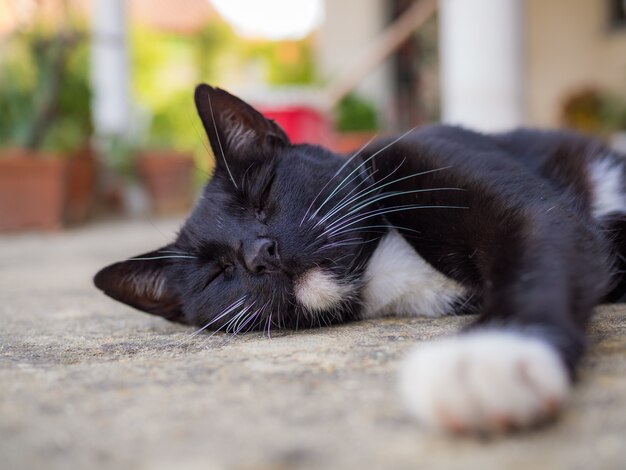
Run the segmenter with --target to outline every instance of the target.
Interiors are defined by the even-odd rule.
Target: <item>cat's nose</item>
[[[244,251],[243,255],[246,267],[251,273],[262,273],[262,272],[274,270],[279,267],[279,260],[277,246],[276,242],[269,238],[259,238],[249,242],[244,245]]]

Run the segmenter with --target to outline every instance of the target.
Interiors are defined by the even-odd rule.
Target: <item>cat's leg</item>
[[[401,389],[408,407],[420,421],[432,427],[454,431],[496,431],[526,427],[540,423],[553,416],[566,400],[571,388],[574,370],[583,352],[585,343],[584,330],[593,308],[606,288],[608,271],[604,244],[582,226],[563,216],[546,222],[526,219],[524,231],[512,231],[503,245],[508,249],[486,254],[480,262],[486,269],[485,303],[483,312],[476,323],[456,336],[418,345],[409,356],[401,371]]]
[[[454,430],[485,431],[531,426],[549,418],[565,401],[570,391],[575,368],[585,350],[585,328],[594,308],[608,292],[613,266],[607,236],[586,210],[590,202],[584,184],[567,186],[530,170],[536,165],[524,166],[504,147],[486,136],[444,126],[437,126],[417,131],[414,136],[391,147],[381,159],[374,162],[377,175],[387,175],[402,163],[405,175],[418,174],[420,180],[402,179],[387,189],[397,192],[397,196],[384,202],[391,210],[385,215],[392,225],[412,229],[405,237],[418,254],[435,268],[466,287],[481,300],[481,313],[478,321],[459,335],[438,341],[419,344],[403,366],[401,384],[406,403],[419,420],[434,427]],[[525,134],[518,144],[526,153],[545,152],[534,143],[541,137],[533,132]],[[567,140],[568,154],[588,154],[587,144]],[[566,174],[584,183],[586,167],[579,165]],[[414,213],[395,211],[395,207],[407,207],[412,205],[435,208]],[[546,157],[540,155],[534,162],[538,164]],[[423,188],[440,188],[434,192]]]

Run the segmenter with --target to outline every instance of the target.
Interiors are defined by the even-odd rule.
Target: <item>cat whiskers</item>
[[[345,239],[330,243],[324,244],[312,253],[316,254],[326,250],[331,249],[337,248],[343,246],[351,246],[369,243],[376,240],[375,239],[365,240],[359,237],[355,237],[353,238]]]
[[[389,214],[411,210],[426,209],[470,209],[466,206],[455,206],[433,205],[415,205],[409,204],[407,205],[395,206],[373,210],[368,212],[356,214],[338,226],[328,227],[325,234],[330,238],[339,234],[343,233],[343,229],[362,222],[370,218],[382,216]]]
[[[175,254],[190,255],[190,253],[182,251],[176,250],[157,250],[158,253],[170,253]]]
[[[271,339],[271,334],[270,329],[271,331],[272,315],[273,312],[272,312],[271,310],[266,323],[266,327],[268,339]]]
[[[370,198],[357,204],[356,207],[351,208],[347,213],[332,221],[326,228],[330,229],[338,224],[345,219],[367,207],[389,198],[429,192],[444,191],[465,191],[461,188],[455,188],[445,187],[443,188],[438,188],[420,189],[404,191],[387,192],[373,196]]]
[[[386,234],[390,229],[396,229],[402,232],[410,232],[418,234],[422,233],[417,230],[412,229],[397,225],[385,224],[383,225],[373,225],[361,227],[357,227],[340,231],[338,234],[332,235],[329,239],[338,237],[338,235],[342,235],[346,233],[357,231],[367,233],[369,232],[374,233]],[[381,229],[379,230],[371,230],[373,229]]]
[[[370,181],[366,178],[358,185],[331,208],[325,214],[314,226],[314,228],[323,223],[344,207],[348,206],[370,192],[380,189],[386,185],[381,186],[381,183],[394,174],[399,170],[406,160],[405,157],[398,166],[387,175],[377,182],[375,181],[365,188],[348,198],[356,188],[365,182]],[[372,178],[379,170],[375,170],[371,175]],[[399,180],[395,180],[392,182],[396,182]],[[369,192],[371,188],[375,188]],[[343,202],[347,200],[347,202]]]
[[[239,320],[254,306],[255,302],[254,301],[251,305],[245,306],[235,315],[227,322],[207,336],[203,344],[207,344],[211,338],[219,332],[223,330],[227,332],[232,325]]]
[[[362,184],[370,182],[368,178],[363,178],[361,182],[359,183],[347,194],[338,202],[322,217],[313,225],[312,229],[316,228],[324,222],[331,211],[333,211],[344,201],[349,197],[353,196],[354,191],[358,189]],[[357,174],[350,180],[346,182],[346,184],[358,179],[361,178],[364,173],[368,173],[369,170],[366,168]],[[379,171],[377,169],[371,173],[370,177],[374,175]],[[314,216],[312,216],[308,221],[312,221]],[[368,188],[372,186],[370,185]]]
[[[244,308],[226,323],[224,330],[226,333],[230,332],[236,334],[239,330],[247,318],[249,318],[248,312],[252,312],[251,311],[256,303],[256,301],[248,305]]]
[[[249,311],[250,313],[239,316],[239,319],[233,324],[232,333],[230,336],[222,345],[223,346],[229,343],[236,337],[243,332],[245,334],[253,328],[258,317],[262,316],[269,303],[269,299],[263,306],[253,311],[251,309],[256,302],[251,305]],[[243,331],[246,326],[249,327],[244,331]]]
[[[208,322],[202,327],[198,329],[186,337],[181,340],[175,344],[179,345],[185,342],[189,341],[196,336],[213,324],[219,320],[244,304],[246,300],[246,295],[224,309],[219,315]]]
[[[301,227],[307,216],[310,212],[318,198],[320,197],[323,192],[333,180],[335,178],[369,145],[376,137],[375,135],[368,141],[356,152],[348,159],[344,163],[337,171],[322,188],[313,200],[304,215],[299,225]]]
[[[342,209],[348,207],[369,194],[378,193],[384,188],[408,179],[444,170],[451,168],[451,166],[444,167],[415,173],[389,181],[385,183],[383,182],[395,173],[402,165],[406,159],[402,159],[404,160],[391,172],[388,175],[361,191],[344,203],[340,201],[324,215],[316,225],[316,226],[326,221]],[[386,195],[390,193],[382,193]],[[372,197],[378,196],[376,194]]]
[[[309,216],[309,220],[312,220],[319,212],[330,199],[345,185],[347,181],[354,173],[358,171],[363,167],[370,161],[382,152],[393,145],[401,140],[412,132],[417,128],[415,127],[412,128],[382,148],[375,152],[375,153],[364,160],[345,177],[335,188],[316,210],[314,213]],[[346,162],[340,169],[340,171],[344,169],[348,162]]]
[[[464,191],[464,188],[430,188],[401,192],[379,192],[384,188],[408,179],[452,168],[448,166],[414,173],[387,181],[401,167],[405,160],[404,158],[401,163],[382,179],[366,187],[348,199],[345,197],[328,210],[326,214],[312,227],[316,228],[324,222],[329,222],[317,236],[316,239],[327,238],[335,238],[340,235],[351,226],[353,221],[360,219],[362,215],[366,215],[370,218],[383,215],[385,208],[380,208],[375,211],[360,214],[358,213],[364,209],[388,198],[415,193],[450,190],[455,191]],[[347,213],[340,213],[345,209],[349,209]],[[349,231],[357,231],[358,227]],[[418,208],[414,204],[411,208]],[[399,206],[390,209],[396,210]],[[410,231],[412,229],[404,229]]]
[[[126,261],[142,261],[148,260],[171,259],[197,259],[197,257],[192,255],[175,255],[171,254],[173,255],[156,256],[144,257],[136,257],[130,258]]]

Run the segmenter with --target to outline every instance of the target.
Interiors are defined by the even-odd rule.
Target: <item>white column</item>
[[[348,64],[353,63],[381,33],[387,24],[386,0],[325,0],[325,19],[317,33],[317,61],[324,78],[331,78],[342,72]],[[384,113],[390,105],[392,92],[390,63],[386,61],[365,77],[355,91],[374,102],[378,109]]]
[[[524,0],[440,0],[440,47],[442,118],[444,122],[463,125],[481,131],[496,131],[509,129],[524,124],[524,52],[523,37],[524,21],[523,14]]]
[[[92,0],[91,80],[93,92],[92,105],[92,112],[97,135],[125,135],[128,131],[130,122],[129,115],[130,108],[129,89],[128,53],[126,39],[125,0]]]

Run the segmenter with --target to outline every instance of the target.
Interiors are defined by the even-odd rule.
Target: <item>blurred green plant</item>
[[[297,85],[309,85],[314,83],[316,79],[314,56],[311,42],[306,39],[296,41],[288,41],[272,42],[268,41],[258,42],[249,41],[245,45],[245,58],[250,61],[260,61],[265,71],[265,79],[269,84],[278,86]]]
[[[626,100],[618,96],[594,87],[586,87],[570,94],[564,101],[562,108],[562,121],[568,127],[582,132],[606,136],[613,133],[626,130]]]
[[[110,135],[100,139],[99,144],[100,151],[107,156],[107,162],[112,169],[119,175],[126,180],[133,181],[136,177],[136,171],[135,167],[136,157],[138,150],[138,145],[126,136],[118,135]]]
[[[600,119],[603,127],[610,132],[620,131],[622,132],[626,131],[626,100],[613,94],[609,95],[606,95],[601,109],[601,115]]]
[[[340,101],[337,106],[335,111],[336,117],[336,129],[341,132],[359,132],[374,131],[379,129],[378,116],[376,108],[373,103],[355,94],[349,94]]]
[[[214,84],[229,83],[233,77],[244,77],[258,69],[268,84],[277,86],[311,84],[316,80],[312,45],[310,40],[270,42],[245,39],[238,36],[227,23],[216,17],[196,32],[184,35],[158,31],[134,24],[130,28],[131,61],[133,65],[132,84],[133,96],[138,105],[150,114],[150,123],[146,135],[137,139],[152,148],[170,148],[183,151],[193,151],[198,169],[198,181],[204,181],[211,171],[214,160],[201,124],[196,115],[193,99],[193,88],[199,81]]]
[[[29,31],[20,31],[5,39],[0,47],[0,146],[19,146],[65,154],[73,152],[87,144],[92,132],[90,105],[90,89],[88,75],[88,54],[86,41],[87,35],[77,29],[64,28],[57,31],[38,25]]]

